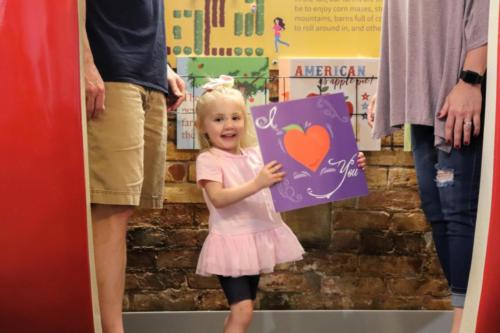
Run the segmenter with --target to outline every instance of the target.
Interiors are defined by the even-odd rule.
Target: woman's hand
[[[366,158],[363,152],[359,152],[358,155],[357,164],[358,168],[362,169],[364,172],[367,166],[367,163]]]
[[[262,189],[268,187],[278,182],[282,181],[285,175],[285,172],[281,172],[279,171],[283,166],[276,161],[272,161],[263,167],[260,172],[254,180],[258,189]]]
[[[461,147],[463,141],[464,146],[470,144],[472,130],[475,137],[479,135],[481,127],[481,119],[482,97],[481,88],[480,84],[472,85],[464,82],[460,80],[454,88],[450,92],[445,101],[444,105],[438,114],[439,119],[446,119],[445,130],[445,137],[447,142],[452,144],[457,149]]]

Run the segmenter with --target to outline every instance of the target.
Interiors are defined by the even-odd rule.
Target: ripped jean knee
[[[454,169],[446,168],[442,168],[437,164],[435,165],[436,171],[436,176],[435,180],[437,188],[444,187],[453,186],[455,177],[455,174]]]

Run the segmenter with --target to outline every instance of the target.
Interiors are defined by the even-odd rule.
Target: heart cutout
[[[314,125],[310,127],[304,132],[300,126],[296,125],[290,125],[284,128],[286,132],[284,139],[284,145],[289,156],[310,170],[314,172],[318,169],[330,149],[330,137],[326,129],[319,125]]]

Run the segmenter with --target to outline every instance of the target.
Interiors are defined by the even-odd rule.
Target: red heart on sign
[[[330,148],[330,137],[327,131],[324,127],[318,125],[314,125],[308,128],[305,133],[298,125],[291,125],[286,133],[284,137],[284,145],[287,152],[292,158],[314,172],[318,169]]]

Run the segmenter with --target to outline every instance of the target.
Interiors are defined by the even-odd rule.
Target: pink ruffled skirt
[[[255,233],[232,235],[222,234],[214,232],[210,232],[205,241],[199,257],[196,273],[204,276],[217,275],[236,277],[246,275],[254,275],[272,272],[277,264],[301,260],[304,253],[304,250],[296,237],[287,225],[283,223],[282,225],[276,228]]]

